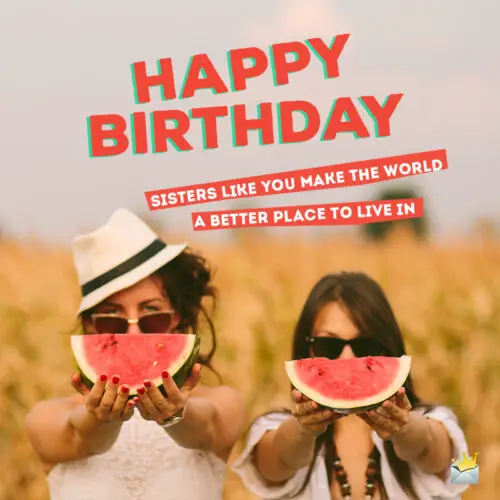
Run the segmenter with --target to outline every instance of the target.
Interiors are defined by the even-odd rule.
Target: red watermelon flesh
[[[128,385],[130,389],[130,396],[137,394],[137,388],[142,386],[144,380],[149,380],[158,387],[163,383],[161,373],[166,369],[180,387],[189,376],[192,367],[196,360],[199,348],[199,341],[196,335],[188,334],[90,334],[72,336],[71,343],[74,356],[87,386],[92,387],[102,373],[109,376],[120,375],[120,385]]]
[[[370,357],[346,359],[309,358],[286,362],[286,368],[288,376],[293,386],[307,397],[321,405],[338,410],[344,413],[363,411],[370,407],[376,406],[395,394],[404,383],[409,375],[411,360],[410,356],[394,357]]]

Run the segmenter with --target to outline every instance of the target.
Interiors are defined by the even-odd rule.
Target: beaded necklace
[[[374,496],[378,480],[376,453],[376,448],[370,453],[366,473],[366,477],[365,500],[372,500]],[[337,455],[333,460],[333,466],[336,478],[339,484],[342,496],[346,500],[351,500],[351,486],[348,480],[347,474],[341,463],[340,459]]]

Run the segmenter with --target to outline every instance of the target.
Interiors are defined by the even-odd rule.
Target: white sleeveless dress
[[[177,445],[162,428],[155,423],[144,420],[137,410],[131,419],[123,425],[117,441],[108,452],[82,460],[59,464],[52,469],[47,477],[51,500],[221,500],[226,464],[212,453],[186,449]]]

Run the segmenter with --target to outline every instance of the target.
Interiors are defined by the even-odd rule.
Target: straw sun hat
[[[92,232],[77,236],[73,241],[73,257],[81,289],[82,297],[78,314],[96,305],[108,297],[137,283],[155,272],[176,257],[186,248],[188,244],[179,244],[171,245],[164,242],[138,217],[126,209],[120,208],[115,211],[105,225]]]

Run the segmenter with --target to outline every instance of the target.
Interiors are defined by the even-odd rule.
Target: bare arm
[[[227,386],[210,389],[201,389],[197,391],[193,391],[193,395],[187,401],[184,420],[180,423],[165,430],[181,447],[211,451],[223,460],[227,460],[235,443],[243,429],[245,415],[243,403],[237,392]]]
[[[391,439],[393,443],[396,454],[402,460],[413,463],[425,473],[442,475],[443,471],[447,471],[451,462],[452,449],[450,439],[446,428],[439,422],[435,420],[426,418],[425,416],[411,411],[407,426],[400,432]]]
[[[86,396],[78,395],[69,398],[42,401],[34,406],[26,417],[25,421],[27,432],[33,447],[47,470],[58,463],[80,459],[92,455],[103,453],[111,448],[118,437],[123,421],[128,420],[133,412],[133,406],[127,405],[127,395],[118,389],[117,384],[111,384],[106,388],[106,382],[98,382]]]
[[[173,380],[169,375],[163,376],[163,386],[168,396],[166,399],[157,387],[148,381],[144,382],[144,390],[139,391],[139,395],[136,401],[139,410],[143,418],[160,423],[170,416],[184,410],[184,419],[179,423],[164,430],[182,447],[207,451],[211,451],[222,459],[226,461],[234,444],[243,428],[245,417],[244,404],[236,391],[228,387],[204,388],[196,387],[201,375],[201,365],[197,364],[193,369],[193,376],[179,389]]]
[[[307,466],[311,463],[313,456],[316,436],[312,433],[307,432],[294,417],[290,417],[275,430],[267,432],[256,446],[254,452],[254,459],[255,465],[260,474],[271,484],[280,484],[291,478],[300,469]]]
[[[401,388],[393,398],[384,402],[377,410],[373,410],[359,416],[372,427],[382,439],[392,441],[396,455],[403,461],[410,462],[427,474],[435,474],[441,477],[446,473],[451,463],[452,446],[447,430],[441,423],[412,410],[410,402],[407,397],[404,388]]]
[[[313,461],[315,442],[316,438],[323,433],[334,418],[340,417],[330,410],[319,408],[317,404],[309,400],[294,390],[293,395],[295,401],[299,401],[295,415],[283,422],[278,429],[267,432],[256,446],[254,452],[254,463],[260,474],[271,484],[280,484],[291,478],[299,470],[308,466]]]

